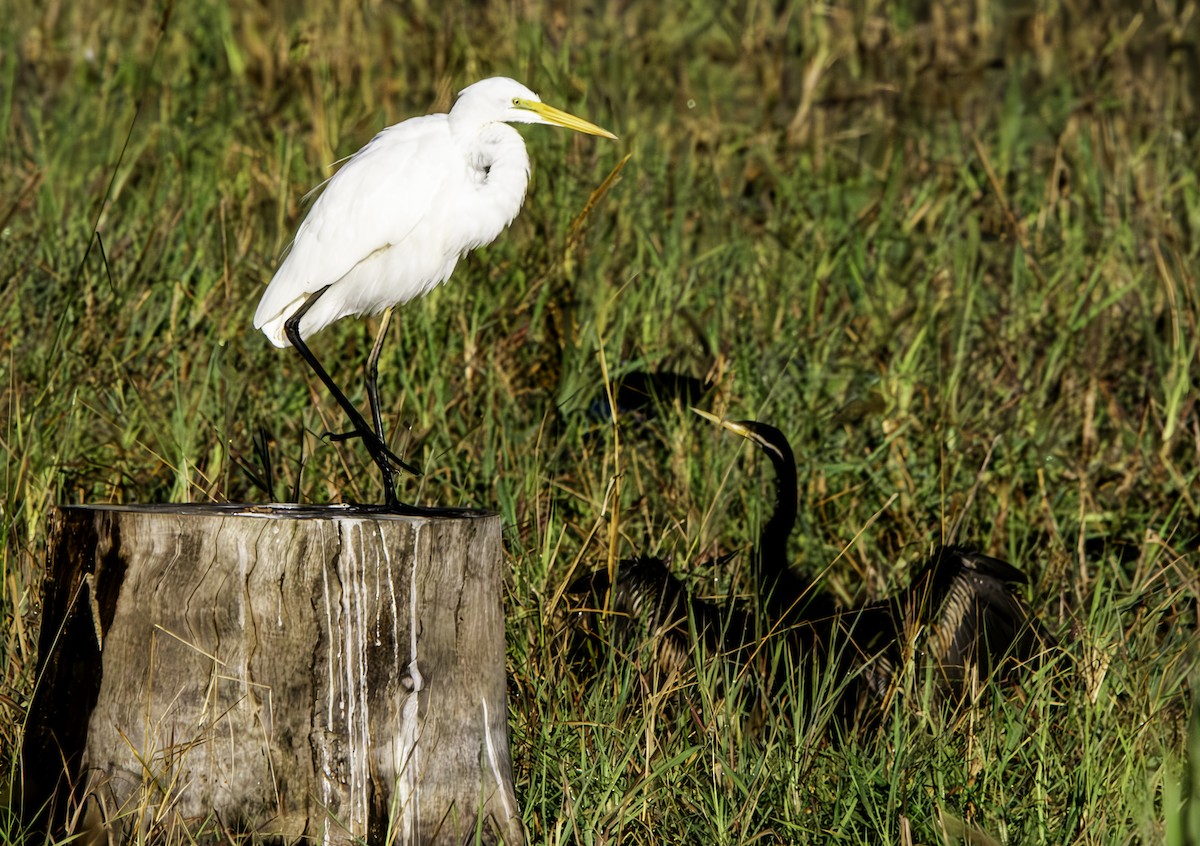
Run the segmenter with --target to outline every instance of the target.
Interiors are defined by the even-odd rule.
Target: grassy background
[[[126,4],[9,0],[0,34],[0,451],[1,755],[11,762],[32,684],[48,510],[59,502],[379,499],[378,480],[359,445],[322,443],[316,435],[342,422],[295,355],[275,350],[249,325],[259,295],[304,210],[303,195],[384,125],[451,104],[453,92],[483,75],[514,75],[553,103],[617,131],[619,144],[537,127],[523,130],[535,164],[529,199],[511,231],[461,264],[451,284],[404,310],[383,357],[381,380],[397,449],[425,467],[400,493],[412,502],[497,508],[506,524],[512,728],[518,792],[532,843],[940,842],[968,825],[1006,843],[1181,843],[1184,749],[1195,678],[1200,470],[1197,258],[1200,251],[1200,16],[1194,3],[941,4],[864,2],[851,8],[767,2],[475,3],[452,9],[429,3]],[[719,410],[776,423],[792,438],[802,468],[795,559],[849,603],[885,594],[939,538],[970,540],[1030,573],[1030,600],[1064,642],[1062,661],[1018,696],[993,697],[952,731],[919,706],[898,713],[879,738],[825,744],[810,717],[780,708],[752,730],[702,679],[684,709],[623,662],[578,678],[563,661],[561,589],[572,575],[636,551],[671,554],[674,569],[702,595],[744,591],[745,557],[714,567],[710,556],[747,548],[762,517],[769,467],[677,408],[646,429],[600,424],[585,413],[607,378],[641,366],[713,376]],[[314,349],[356,396],[370,325],[346,320],[316,338]],[[627,151],[634,157],[572,239],[568,236],[590,193]],[[263,491],[255,439],[267,443],[275,489]]]

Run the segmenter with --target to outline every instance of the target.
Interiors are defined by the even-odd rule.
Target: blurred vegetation
[[[0,452],[1,754],[12,762],[32,686],[48,510],[64,502],[379,499],[378,481],[360,445],[320,440],[342,421],[299,360],[250,329],[255,303],[305,208],[303,196],[384,125],[451,105],[454,92],[481,76],[513,75],[552,103],[617,131],[620,144],[527,127],[534,173],[526,208],[508,233],[461,264],[451,283],[401,311],[380,370],[396,450],[425,468],[400,491],[410,502],[495,508],[503,516],[512,571],[506,590],[515,766],[530,842],[947,842],[984,833],[1005,843],[1184,842],[1183,757],[1196,674],[1200,523],[1200,292],[1200,14],[1195,0],[836,4],[651,2],[359,3],[138,4],[10,0],[0,34]],[[850,604],[893,590],[936,540],[970,540],[1029,573],[1031,602],[1064,641],[1061,676],[1034,679],[1023,697],[996,697],[954,729],[900,712],[881,738],[827,743],[803,715],[773,712],[752,732],[710,694],[703,668],[685,713],[652,696],[628,663],[587,679],[564,662],[560,590],[574,574],[636,551],[672,555],[672,568],[706,596],[746,591],[744,557],[712,563],[751,544],[765,510],[766,466],[677,407],[647,427],[611,426],[587,414],[606,382],[636,368],[671,369],[715,380],[718,411],[770,421],[790,435],[802,468],[796,561]],[[314,339],[313,347],[357,398],[372,322],[344,321]],[[573,228],[591,193],[627,152],[633,156],[610,192]],[[264,443],[275,487],[262,491],[263,455]]]

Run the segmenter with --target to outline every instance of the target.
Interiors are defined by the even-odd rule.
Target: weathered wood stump
[[[336,844],[364,838],[371,843],[521,842],[522,832],[513,791],[508,741],[499,518],[492,514],[459,511],[412,516],[348,507],[196,506],[58,508],[51,531],[38,676],[23,752],[25,813],[68,826],[103,827],[120,838],[182,825],[201,835],[242,833]]]

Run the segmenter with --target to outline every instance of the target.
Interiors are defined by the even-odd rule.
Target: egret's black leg
[[[377,382],[378,374],[378,362],[381,352],[383,341],[390,323],[393,308],[389,307],[383,314],[382,322],[376,334],[372,349],[366,364],[366,387],[369,405],[371,409],[375,432],[381,441],[386,443],[387,438],[384,432]],[[359,437],[359,433],[355,431],[343,433],[327,433],[326,437],[335,441],[347,440]]]
[[[418,476],[418,469],[402,460],[389,450],[379,434],[374,431],[329,375],[303,341],[299,329],[300,322],[306,313],[330,287],[326,286],[311,296],[284,324],[286,336],[348,416],[357,436],[361,438],[383,475],[386,504],[390,506],[399,504],[395,493],[394,470],[398,467]]]
[[[386,443],[386,438],[384,433],[377,381],[378,373],[378,362],[384,339],[390,324],[393,308],[389,307],[384,312],[366,367],[366,387],[369,404],[371,408],[376,433],[380,439]]]

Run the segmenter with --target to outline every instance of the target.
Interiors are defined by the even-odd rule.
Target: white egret
[[[284,259],[264,293],[253,321],[277,347],[295,346],[350,418],[353,430],[342,437],[361,437],[383,474],[387,505],[397,505],[393,472],[396,467],[418,472],[389,451],[384,437],[376,387],[377,361],[386,320],[367,363],[367,388],[375,425],[372,429],[312,354],[304,340],[342,317],[378,313],[428,292],[450,276],[461,256],[492,241],[513,221],[523,203],[531,167],[522,137],[509,123],[549,124],[616,140],[611,132],[545,104],[530,89],[512,79],[496,77],[479,81],[462,90],[450,113],[415,117],[384,129],[336,171],[302,222]]]

